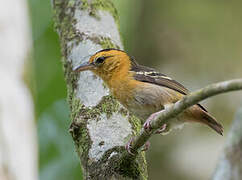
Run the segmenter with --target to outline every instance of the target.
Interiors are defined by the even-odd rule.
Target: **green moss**
[[[118,112],[120,110],[120,106],[118,102],[110,95],[108,96],[104,96],[100,102],[96,107],[99,111],[106,114],[108,119],[109,117],[110,119],[110,117],[114,112]]]
[[[76,5],[76,1],[72,0],[67,1],[59,0],[55,0],[54,3],[55,8],[54,9],[54,18],[55,22],[54,26],[57,31],[59,34],[62,50],[62,54],[66,57],[67,57],[70,47],[68,49],[67,45],[67,41],[68,42],[75,38],[75,40],[78,40],[80,36],[77,34],[75,29],[76,19],[72,17],[74,17],[74,13],[73,8],[74,9]]]
[[[82,10],[87,10],[89,8],[89,4],[87,0],[82,0],[82,2],[80,8]]]
[[[75,3],[75,1],[73,0],[69,0],[67,6],[68,7],[74,7]]]
[[[137,157],[141,159],[137,160],[140,162],[138,167],[140,172],[141,172],[140,177],[145,180],[149,179],[148,178],[147,165],[146,157],[145,156],[145,152],[141,152],[139,157]]]
[[[74,89],[76,89],[77,88],[78,74],[79,73],[73,72],[72,68],[72,64],[68,61],[65,59],[62,60],[63,63],[64,75],[67,85],[67,93],[68,97],[67,99],[71,109],[75,110],[75,107],[79,105],[80,103],[80,102],[73,98],[75,94],[74,93]],[[76,112],[78,110],[77,108]]]
[[[90,175],[90,179],[94,179],[97,177],[101,177],[98,175],[102,174],[105,180],[106,179],[113,179],[109,176],[112,175],[116,177],[116,179],[123,179],[127,180],[132,179],[140,179],[145,180],[147,179],[147,175],[146,166],[142,166],[147,164],[146,163],[144,157],[144,153],[139,154],[136,158],[136,156],[121,156],[125,153],[126,149],[122,146],[117,146],[105,152],[101,159],[97,162],[92,163],[90,170],[92,172]]]
[[[133,134],[136,135],[138,134],[138,131],[139,133],[142,127],[140,120],[135,116],[134,115],[130,115],[128,120],[130,120],[128,121],[132,124]]]
[[[88,10],[90,15],[93,16],[98,19],[101,18],[97,15],[97,11],[99,10],[103,10],[109,12],[113,17],[118,26],[119,26],[119,20],[118,13],[115,7],[112,2],[113,1],[107,0],[93,0],[89,3],[87,0],[83,0],[81,5],[80,8],[82,10]]]
[[[140,175],[142,171],[139,170],[139,165],[138,161],[137,161],[134,159],[129,159],[131,158],[125,159],[125,158],[120,161],[119,162],[117,166],[118,169],[117,169],[120,173],[126,175],[124,176],[129,177],[133,179],[139,179]]]
[[[143,152],[139,154],[136,156],[123,156],[124,153],[126,153],[124,149],[119,149],[119,151],[115,151],[119,154],[116,156],[112,157],[112,165],[114,168],[115,172],[121,174],[128,179],[140,179],[144,180],[147,179],[147,171],[146,167],[145,153]]]
[[[111,39],[106,37],[102,37],[100,40],[99,44],[101,45],[103,49],[112,48],[120,49],[120,47],[112,43]]]
[[[87,119],[92,119],[94,118],[98,120],[98,118],[102,113],[106,114],[107,118],[110,118],[112,114],[116,112],[120,113],[125,116],[129,113],[126,112],[128,111],[123,108],[121,108],[119,103],[110,95],[106,96],[104,96],[100,102],[96,106],[91,108],[87,107],[81,104],[79,99],[75,98],[75,100],[71,100],[71,105],[70,103],[71,109],[73,114],[80,114]],[[75,119],[75,116],[73,116],[72,119]]]

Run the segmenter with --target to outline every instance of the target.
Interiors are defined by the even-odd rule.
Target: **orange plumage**
[[[153,113],[163,110],[167,105],[172,104],[181,99],[185,95],[189,93],[187,89],[179,83],[167,76],[158,72],[151,68],[139,65],[123,51],[115,49],[104,49],[91,56],[88,62],[76,68],[76,71],[90,70],[97,75],[102,78],[109,88],[114,97],[131,112],[140,118],[143,122]],[[189,108],[175,118],[166,122],[166,128],[161,132],[164,134],[177,127],[185,122],[198,122],[207,125],[222,135],[223,129],[221,125],[208,113],[206,109],[199,104],[197,104]]]

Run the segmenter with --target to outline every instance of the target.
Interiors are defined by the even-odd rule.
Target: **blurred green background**
[[[242,1],[236,0],[229,1],[225,0],[183,0],[148,0],[113,0],[120,17],[120,28],[125,49],[129,54],[134,56],[141,64],[153,67],[177,80],[193,91],[211,83],[241,77],[242,55],[242,13],[241,9]],[[51,0],[29,0],[30,16],[32,27],[34,54],[33,52],[35,79],[36,87],[34,93],[38,129],[39,145],[39,173],[40,180],[73,180],[80,179],[81,174],[79,162],[68,130],[70,123],[68,107],[66,100],[66,89],[62,69],[60,47],[53,23],[52,17]],[[174,132],[166,136],[154,136],[151,141],[151,147],[147,154],[149,179],[180,179],[191,180],[209,179],[214,170],[225,140],[226,134],[236,111],[241,104],[241,91],[218,96],[210,99],[203,103],[208,109],[225,127],[225,137],[220,137],[207,127],[196,125],[187,125],[183,130]]]

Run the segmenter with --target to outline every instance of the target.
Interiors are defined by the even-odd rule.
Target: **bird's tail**
[[[193,116],[193,121],[196,122],[197,122],[208,125],[211,128],[217,132],[218,134],[223,135],[223,126],[219,123],[217,122],[215,118],[210,115],[204,107],[199,104],[198,104],[196,105],[195,105],[190,108],[190,112],[192,112]]]
[[[218,123],[214,117],[213,117],[208,113],[204,111],[203,112],[202,114],[203,118],[203,123],[204,123],[214,130],[221,135],[223,135],[223,126],[219,123]]]

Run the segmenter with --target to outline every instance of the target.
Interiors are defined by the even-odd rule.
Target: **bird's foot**
[[[148,140],[142,148],[142,151],[147,151],[148,150],[150,146],[150,142]]]
[[[164,130],[165,132],[167,128],[167,124],[163,124],[161,128],[156,131],[155,130],[155,134],[160,134],[164,132]]]
[[[125,148],[130,155],[134,156],[135,155],[132,151],[132,146],[131,148],[134,139],[133,136],[125,146]],[[141,151],[147,151],[148,150],[150,146],[150,142],[148,140],[142,148]]]
[[[146,132],[150,132],[152,128],[151,126],[151,122],[154,118],[155,120],[155,117],[159,115],[160,112],[156,112],[156,113],[151,114],[144,124],[143,127]]]
[[[132,137],[125,146],[125,148],[129,154],[134,156],[134,153],[131,152],[131,146],[134,139],[133,137]]]

